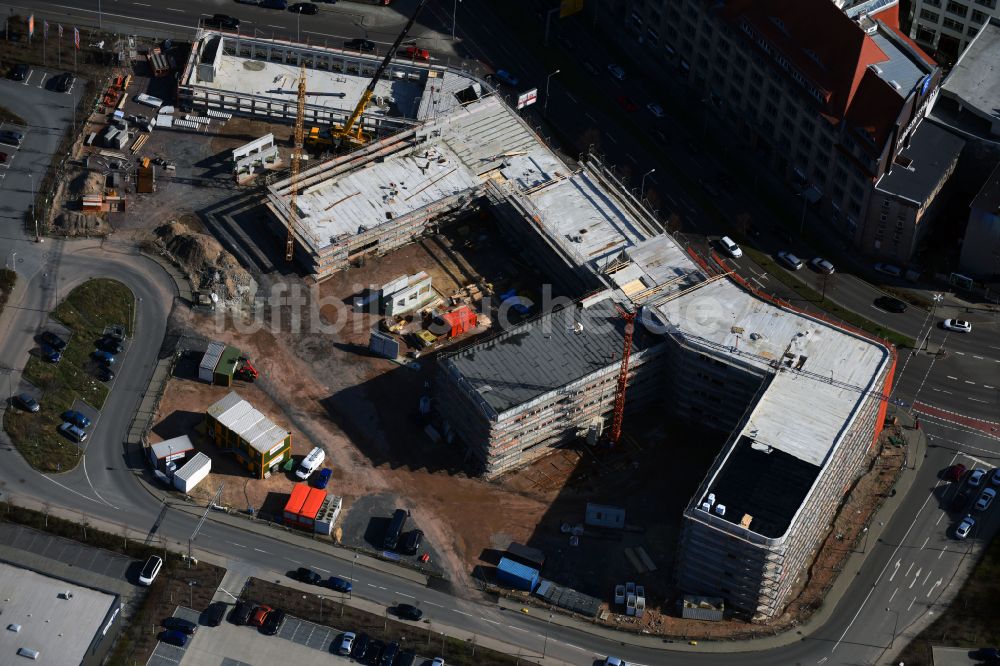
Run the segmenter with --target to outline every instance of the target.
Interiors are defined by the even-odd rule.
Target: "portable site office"
[[[290,457],[290,433],[275,424],[233,391],[206,410],[206,433],[218,448],[235,453],[238,460],[257,478],[264,478]]]
[[[231,386],[233,378],[241,353],[239,349],[219,341],[211,341],[205,352],[199,367],[199,379],[205,382],[225,386]]]

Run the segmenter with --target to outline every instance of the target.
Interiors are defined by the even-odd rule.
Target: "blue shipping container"
[[[509,559],[505,557],[502,557],[498,566],[496,576],[498,583],[517,589],[532,592],[537,587],[539,580],[539,571],[535,569]]]

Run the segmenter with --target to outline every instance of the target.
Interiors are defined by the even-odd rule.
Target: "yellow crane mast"
[[[304,109],[306,94],[306,80],[305,65],[302,61],[299,75],[297,97],[297,110],[294,131],[294,143],[291,161],[291,190],[289,204],[288,224],[285,257],[287,261],[292,261],[294,254],[294,238],[293,231],[298,219],[298,212],[296,206],[301,155],[303,147],[304,121]]]

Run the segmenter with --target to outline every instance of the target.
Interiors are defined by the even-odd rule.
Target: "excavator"
[[[306,142],[307,146],[314,150],[343,145],[344,140],[354,145],[362,145],[368,141],[370,137],[362,131],[361,117],[373,97],[376,86],[418,17],[427,0],[419,0],[409,20],[388,51],[373,76],[353,111],[343,125],[334,126],[330,128],[329,132],[323,132],[317,127],[310,128]]]
[[[236,370],[234,372],[234,377],[239,380],[245,381],[249,383],[253,382],[258,378],[259,374],[256,368],[251,363],[248,357],[244,356],[240,356]]]

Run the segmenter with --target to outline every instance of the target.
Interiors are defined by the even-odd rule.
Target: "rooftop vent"
[[[57,598],[68,600],[73,598],[73,594],[72,592],[67,590],[68,591],[60,592],[57,596],[59,597]]]
[[[584,327],[581,322],[575,322],[572,327],[573,333],[578,335],[583,333]]]
[[[898,82],[894,80],[890,80],[889,82],[897,91],[901,91],[902,87]]]
[[[16,633],[20,632],[21,628],[21,625],[12,623],[7,626],[8,630],[13,632]]]
[[[726,512],[726,506],[722,504],[718,504],[715,508],[716,513],[720,516],[725,516]]]
[[[883,70],[876,64],[871,64],[870,66],[872,70],[876,72],[878,74],[882,74]]]

